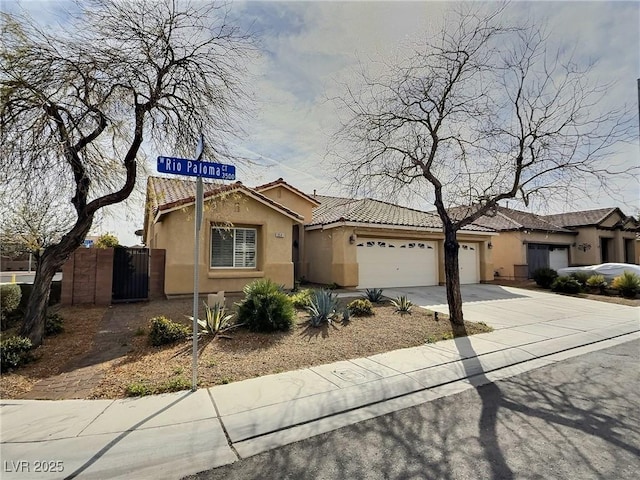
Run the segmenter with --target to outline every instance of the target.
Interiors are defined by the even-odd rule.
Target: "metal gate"
[[[114,250],[114,256],[112,286],[112,301],[140,301],[148,299],[149,289],[149,250],[145,248],[136,248],[116,247]]]

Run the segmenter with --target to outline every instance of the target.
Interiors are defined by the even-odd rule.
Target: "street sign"
[[[235,180],[236,171],[235,166],[210,162],[204,162],[200,160],[204,152],[204,138],[201,134],[196,149],[196,159],[191,159],[157,156],[157,168],[160,173],[164,173],[197,177],[196,184],[196,189],[194,227],[194,283],[193,306],[192,371],[192,391],[197,390],[198,325],[199,287],[199,253],[200,231],[203,213],[203,185],[202,178],[208,178],[226,180]]]
[[[230,180],[235,180],[236,171],[235,166],[210,162],[199,161],[197,160],[180,158],[159,156],[157,159],[157,168],[160,173],[164,173],[215,179]]]

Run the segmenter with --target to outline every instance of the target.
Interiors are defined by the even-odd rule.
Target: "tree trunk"
[[[55,274],[64,264],[71,255],[83,242],[92,224],[93,216],[84,216],[82,220],[79,219],[70,232],[62,237],[60,243],[46,247],[37,264],[33,287],[27,303],[26,310],[20,334],[30,339],[34,347],[41,345],[43,340],[46,315],[52,281]]]
[[[464,331],[464,324],[462,306],[462,299],[460,287],[459,266],[459,244],[456,237],[457,231],[450,225],[445,225],[444,259],[445,261],[445,282],[450,321],[454,328],[462,328]]]
[[[26,309],[25,315],[20,334],[30,339],[34,347],[40,345],[43,339],[46,314],[50,294],[51,284],[54,276],[59,267],[64,263],[55,262],[51,257],[45,254],[41,258],[37,265],[33,287],[30,294]]]

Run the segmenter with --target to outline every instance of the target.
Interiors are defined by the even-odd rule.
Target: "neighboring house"
[[[572,265],[588,265],[611,262],[620,263],[638,263],[638,254],[636,250],[636,237],[640,229],[638,221],[632,217],[628,217],[618,208],[604,208],[594,210],[580,211],[554,215],[549,215],[545,217],[548,221],[577,233],[575,248]]]
[[[482,216],[474,223],[497,230],[501,234],[493,240],[493,264],[496,277],[515,278],[530,278],[535,270],[542,267],[548,267],[556,269],[568,266],[587,265],[609,262],[636,263],[637,259],[635,241],[638,224],[633,218],[626,217],[619,208],[602,209],[543,216],[498,206],[494,216]],[[453,209],[454,214],[458,212],[464,213],[468,210],[467,206]]]
[[[435,285],[444,282],[443,232],[439,218],[432,214],[370,199],[355,200],[343,198],[309,195],[280,180],[253,188],[246,187],[239,182],[229,185],[205,183],[205,203],[200,252],[200,292],[240,291],[244,285],[258,278],[270,278],[287,289],[293,287],[295,279],[305,279],[311,282],[361,288],[402,286]],[[195,181],[150,177],[148,183],[143,241],[148,247],[166,249],[165,290],[166,295],[186,294],[193,291],[194,200]],[[490,245],[496,233],[482,226],[473,225],[459,232],[461,283],[476,283],[493,279]]]

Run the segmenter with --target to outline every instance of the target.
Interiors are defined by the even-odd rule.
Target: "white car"
[[[571,267],[561,268],[557,270],[558,275],[563,276],[568,276],[576,272],[584,272],[593,275],[599,274],[605,277],[605,280],[610,281],[624,272],[627,271],[640,275],[640,266],[638,265],[622,263],[604,263],[596,265],[577,267]]]

